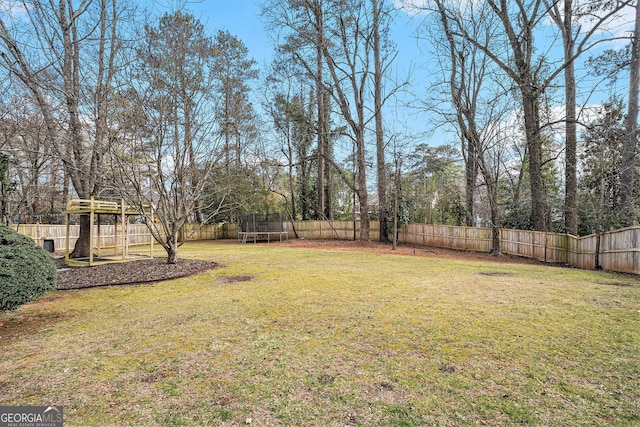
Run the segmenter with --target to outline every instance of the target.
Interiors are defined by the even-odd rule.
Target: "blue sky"
[[[226,30],[241,40],[249,50],[249,56],[255,59],[260,69],[265,70],[270,62],[274,46],[266,33],[260,14],[260,0],[144,0],[139,3],[151,7],[155,15],[173,11],[178,7],[184,7],[198,18],[205,24],[210,35],[214,35],[219,30]],[[400,12],[392,30],[392,37],[397,44],[399,53],[395,63],[395,69],[393,73],[399,80],[409,78],[410,85],[402,96],[402,101],[414,107],[426,96],[429,84],[436,76],[440,77],[437,62],[427,52],[428,48],[424,40],[417,42],[414,30],[422,18],[418,16],[411,20],[412,11]],[[394,129],[401,133],[406,129],[413,134],[429,131],[432,126],[429,114],[417,108],[408,108],[403,104],[391,104],[394,100],[387,103],[386,118]],[[592,104],[600,104],[612,93],[617,93],[624,98],[626,94],[626,83],[623,78],[615,88],[600,86],[601,92],[588,101]],[[634,8],[629,8],[621,19],[616,20],[608,36],[622,34],[629,31],[629,24],[633,19]],[[457,143],[457,139],[443,134],[439,132],[429,137],[424,136],[413,139],[415,143],[426,142],[437,145],[447,142]],[[540,28],[541,33],[536,42],[550,41],[555,31],[550,21]],[[20,3],[13,0],[0,0],[0,10],[13,9],[16,14],[22,10]],[[396,6],[412,4],[423,5],[426,0],[391,0]],[[591,81],[582,83],[582,93],[589,93],[595,82]],[[556,94],[558,112],[562,115],[561,104],[563,96]],[[255,99],[253,104],[260,109],[260,99]],[[617,47],[621,46],[623,42],[617,42]]]
[[[242,40],[249,50],[249,54],[261,65],[269,60],[273,47],[265,31],[260,16],[260,8],[257,1],[251,0],[204,0],[206,1],[188,3],[187,8],[207,26],[212,34],[220,29],[229,31],[233,35]]]
[[[266,33],[260,15],[260,8],[258,0],[205,0],[187,3],[187,8],[206,25],[212,33],[220,29],[228,30],[232,35],[237,36],[248,47],[250,56],[256,60],[261,67],[270,61],[274,46]],[[409,22],[408,15],[401,13],[394,29],[394,38],[401,46],[398,62],[401,68],[407,71],[411,67],[411,63],[419,60],[420,51],[413,35],[412,26]]]
[[[241,40],[249,50],[249,56],[256,60],[260,69],[266,69],[271,59],[274,46],[266,33],[260,15],[260,0],[144,0],[141,3],[151,7],[155,13],[160,14],[174,10],[179,7],[185,7],[205,24],[210,35],[214,35],[217,30],[226,30]],[[430,81],[439,74],[437,63],[429,55],[424,41],[417,42],[415,35],[415,29],[420,20],[420,16],[410,19],[413,12],[408,9],[411,4],[422,6],[428,0],[391,0],[398,8],[402,5],[408,8],[407,13],[400,12],[392,30],[392,37],[397,44],[399,53],[395,63],[394,75],[401,79],[409,78],[411,84],[407,91],[415,96],[403,96],[406,103],[413,104],[419,103],[416,99],[424,98]],[[425,112],[417,113],[417,109],[388,106],[389,113],[386,117],[393,116],[398,120],[397,126],[401,128],[407,123],[406,127],[418,131],[430,128],[429,117]],[[634,9],[628,8],[621,19],[616,20],[608,36],[623,34],[629,30],[628,23],[632,21]],[[597,98],[591,98],[590,103],[600,103],[614,92],[625,96],[626,84],[622,80],[617,88],[602,87],[602,91]],[[541,33],[536,42],[545,42],[555,31],[550,22],[540,28]],[[18,11],[22,10],[20,3],[13,0],[0,0],[0,10],[11,9]],[[582,89],[587,94],[594,82],[587,82]],[[433,138],[435,144],[442,143],[442,134]],[[621,46],[623,42],[618,42],[617,47]],[[410,69],[412,74],[408,76]]]
[[[249,48],[249,56],[256,60],[259,68],[263,70],[270,63],[274,47],[264,28],[264,24],[260,16],[261,9],[258,0],[206,0],[189,2],[186,8],[203,22],[213,35],[219,29],[227,30],[233,35],[239,38]],[[417,68],[426,62],[415,38],[414,29],[415,25],[406,13],[400,13],[393,29],[393,37],[398,46],[399,54],[395,62],[399,78],[406,78],[409,72],[413,69],[413,86],[410,90],[416,93],[424,93],[426,85],[425,70]],[[428,119],[424,115],[416,120],[415,112],[404,108],[403,113],[408,117],[400,117],[412,122],[412,127],[419,132],[426,130],[422,123]]]
[[[265,31],[260,15],[259,0],[193,0],[187,2],[186,8],[203,22],[212,35],[219,29],[227,30],[242,40],[249,50],[249,55],[257,61],[260,69],[266,68],[272,55],[273,47],[272,43]],[[393,31],[393,37],[398,46],[399,55],[396,61],[396,73],[404,78],[412,70],[410,91],[419,97],[425,94],[429,80],[435,73],[428,68],[429,55],[425,51],[424,41],[420,41],[421,47],[415,37],[415,28],[420,18],[410,20],[410,13],[400,12]],[[400,114],[405,116],[400,118],[411,123],[411,127],[421,130],[427,130],[429,119],[425,113],[415,116],[416,112],[411,109],[403,108]],[[396,5],[413,3],[421,5],[425,0],[393,0]],[[552,24],[543,28],[542,39],[550,36],[550,32],[554,32]],[[164,4],[169,0],[151,0],[157,5]],[[442,135],[439,135],[435,144],[441,143]],[[621,20],[629,23],[629,12],[626,18]],[[622,29],[617,27],[617,32]]]

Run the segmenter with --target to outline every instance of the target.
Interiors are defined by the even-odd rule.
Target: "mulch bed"
[[[150,283],[190,276],[219,266],[216,262],[191,259],[179,259],[176,264],[166,264],[166,258],[157,258],[127,262],[107,264],[89,267],[69,267],[64,264],[64,259],[54,259],[58,272],[56,289],[61,290],[79,289],[103,286],[141,284]]]

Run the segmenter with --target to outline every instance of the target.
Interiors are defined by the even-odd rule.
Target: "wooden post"
[[[153,255],[153,244],[155,239],[154,238],[152,232],[151,234],[151,229],[149,229],[150,237],[150,256],[152,259]],[[154,213],[153,206],[150,206],[150,210],[151,226],[155,226],[154,219]]]
[[[125,213],[124,199],[121,199],[121,221],[123,229],[122,248],[122,260],[126,260],[125,259],[127,255],[128,243],[128,226],[127,219]]]
[[[118,233],[119,233],[118,226],[118,214],[114,215],[114,256],[117,257],[118,255],[119,244]]]
[[[92,266],[93,264],[93,238],[94,216],[94,196],[91,196],[90,209],[90,246],[89,261],[89,265]]]
[[[125,258],[129,256],[129,217],[125,215],[124,234],[123,251],[123,259],[127,259]]]
[[[66,226],[65,247],[65,264],[68,264],[69,260],[69,246],[70,240],[69,236],[70,232],[70,212],[69,214],[70,203],[68,203],[66,218]]]
[[[101,256],[101,215],[97,213],[97,255],[99,259]]]

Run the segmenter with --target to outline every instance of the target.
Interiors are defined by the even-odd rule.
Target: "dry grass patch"
[[[60,292],[3,316],[0,330],[43,313],[59,313],[55,319],[0,340],[0,381],[4,391],[0,404],[65,404],[66,425],[247,425],[343,425],[565,425],[632,424],[640,422],[639,360],[640,328],[640,285],[636,278],[531,265],[493,264],[457,260],[271,246],[199,243],[184,246],[183,255],[215,261],[224,267],[192,277],[153,285]],[[611,286],[600,283],[625,282],[632,286]]]
[[[222,276],[217,279],[218,284],[219,283],[234,283],[251,281],[253,278],[253,276],[247,275],[241,275],[239,276]]]

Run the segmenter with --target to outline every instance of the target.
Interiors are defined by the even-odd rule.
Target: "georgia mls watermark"
[[[0,406],[0,427],[63,427],[63,406]]]

